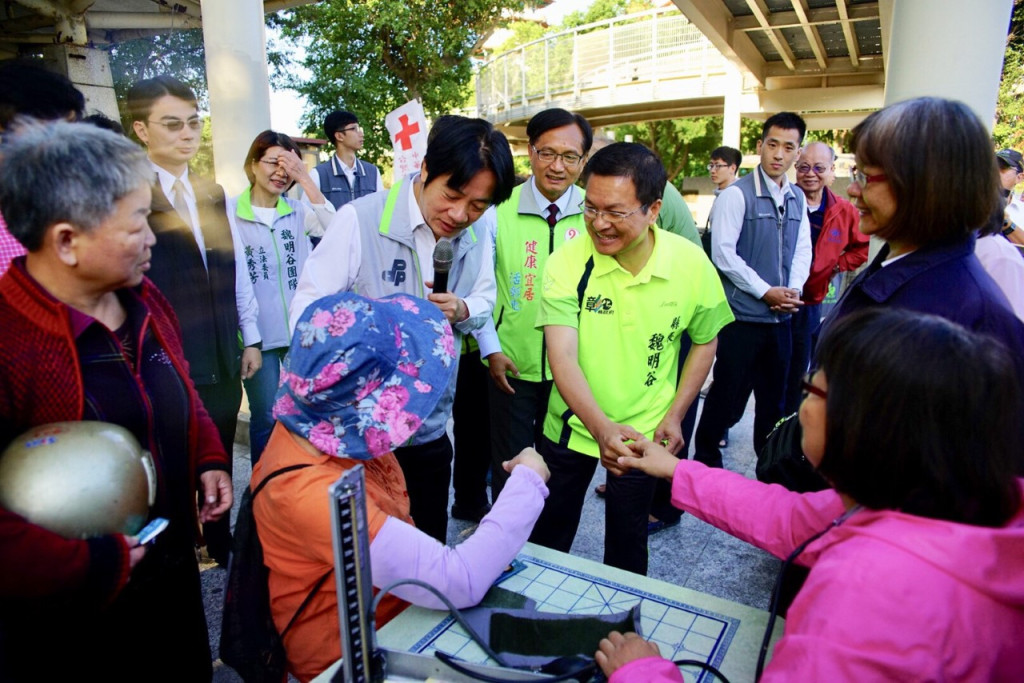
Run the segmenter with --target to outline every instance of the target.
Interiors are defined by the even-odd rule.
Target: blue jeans
[[[274,423],[272,410],[279,383],[281,362],[287,351],[287,347],[262,351],[262,367],[250,378],[243,381],[249,403],[250,415],[249,435],[250,439],[250,455],[252,466],[257,463],[269,439]]]

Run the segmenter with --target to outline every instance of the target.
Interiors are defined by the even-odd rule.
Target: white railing
[[[725,60],[701,32],[674,7],[657,9],[590,24],[541,38],[499,55],[479,67],[476,88],[479,116],[498,122],[529,115],[549,106],[577,107],[628,104],[632,102],[722,95],[724,84],[718,83],[725,72]]]

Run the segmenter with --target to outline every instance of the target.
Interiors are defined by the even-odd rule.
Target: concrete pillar
[[[1013,0],[988,0],[981,2],[965,3],[961,0],[902,0],[892,3],[891,37],[889,44],[886,72],[885,104],[922,96],[937,96],[963,101],[975,111],[986,125],[992,127]]]
[[[727,61],[726,66],[727,73],[724,103],[722,145],[739,149],[741,140],[741,115],[743,95],[742,91],[743,81],[742,77],[735,65]]]
[[[43,50],[43,58],[47,69],[65,76],[82,92],[85,98],[85,114],[101,113],[116,121],[120,120],[111,74],[108,53],[103,50],[68,44],[46,46]]]
[[[269,99],[269,84],[264,26],[263,4],[261,0],[203,0],[202,13],[216,179],[222,185],[229,196],[240,193],[249,184],[241,167],[246,153],[254,137],[260,132],[271,127]]]

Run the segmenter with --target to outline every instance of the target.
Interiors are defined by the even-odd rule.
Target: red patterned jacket
[[[82,419],[84,409],[84,390],[68,307],[45,292],[24,270],[24,257],[19,257],[0,280],[0,450],[8,441],[35,424]],[[0,507],[0,600],[33,598],[76,589],[102,603],[109,601],[123,588],[129,577],[128,549],[119,535],[86,540],[67,540]],[[228,462],[215,428],[195,392],[182,351],[177,321],[169,303],[147,278],[136,290],[149,312],[151,328],[158,343],[164,348],[189,392],[189,445],[191,478],[198,483],[198,475],[206,470],[227,469]]]

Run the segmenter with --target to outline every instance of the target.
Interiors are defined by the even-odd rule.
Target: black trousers
[[[404,474],[410,502],[410,512],[416,527],[442,543],[447,543],[448,504],[453,448],[446,433],[437,439],[423,444],[396,448],[395,454]]]
[[[797,411],[802,400],[801,381],[808,369],[821,320],[821,304],[803,306],[792,318],[792,355],[788,375],[785,395],[783,415],[788,415]]]
[[[229,473],[232,474],[233,450],[238,413],[241,405],[242,389],[241,379],[236,377],[213,384],[196,386],[199,396],[216,427],[222,444],[228,457]],[[222,564],[226,565],[231,547],[230,515],[226,514],[220,520],[204,523],[203,533],[209,555]]]
[[[650,514],[662,522],[675,523],[681,518],[682,511],[671,505],[671,481],[657,478]],[[698,409],[700,399],[698,394],[690,405],[680,425],[681,434],[683,439],[683,446],[676,456],[680,459],[687,459],[693,434],[695,428]],[[677,384],[681,377],[685,360],[692,346],[689,336],[683,336],[681,340],[677,378]]]
[[[454,501],[457,506],[468,511],[479,510],[488,504],[487,483],[487,474],[490,464],[490,426],[488,400],[488,386],[491,382],[488,370],[480,361],[479,350],[463,354],[459,363],[453,410],[454,463],[453,468]]]
[[[599,461],[597,458],[574,451],[542,436],[539,450],[551,471],[551,477],[548,483],[549,493],[545,506],[530,538],[531,542],[565,552],[569,552],[578,529],[586,493]],[[605,513],[605,541],[604,564],[645,575],[648,567],[647,524],[655,483],[655,479],[637,471],[630,471],[620,476],[608,474]]]
[[[543,425],[553,381],[530,382],[509,377],[508,381],[517,393],[510,395],[498,388],[492,380],[488,379],[488,397],[490,409],[492,499],[496,500],[509,476],[502,467],[503,462],[514,457],[524,448],[538,445],[543,434]]]
[[[729,324],[719,332],[714,380],[706,396],[702,415],[696,431],[694,459],[714,467],[722,467],[722,457],[718,442],[725,430],[734,423],[734,418],[747,396],[747,387],[752,385],[755,399],[755,414],[753,440],[755,452],[760,452],[768,434],[783,414],[783,402],[791,353],[791,322],[787,319],[777,323],[755,323],[736,321]]]

